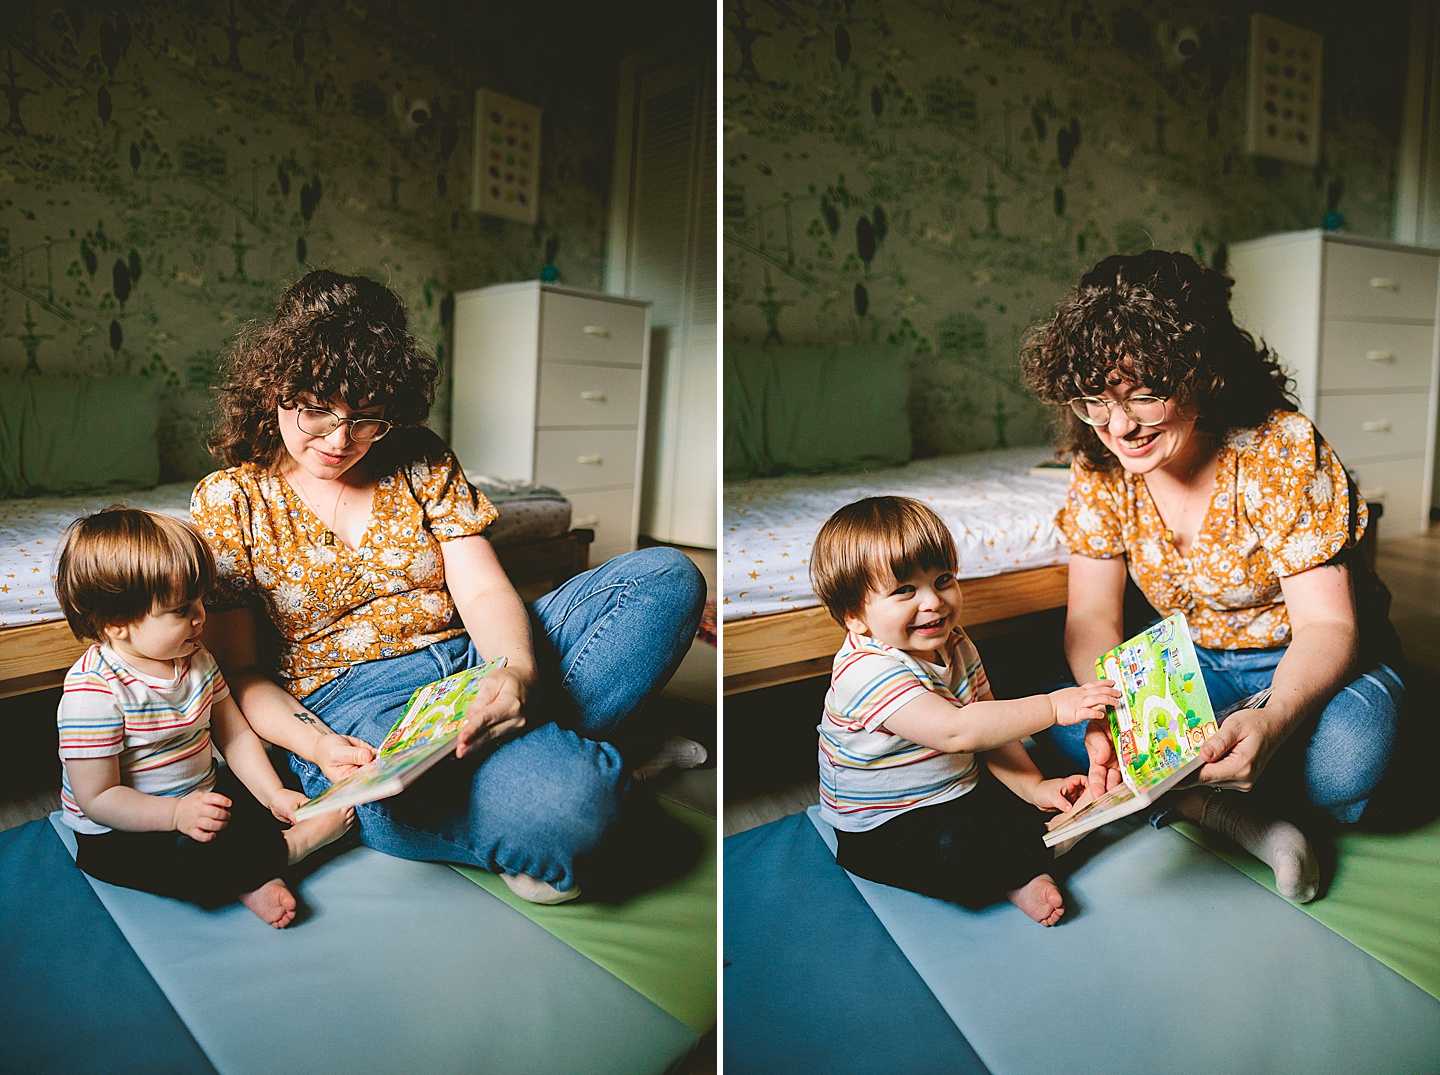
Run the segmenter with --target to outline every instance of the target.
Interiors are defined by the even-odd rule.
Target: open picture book
[[[464,723],[466,709],[475,696],[484,677],[506,663],[503,656],[482,665],[462,671],[418,689],[407,702],[404,711],[379,748],[375,760],[340,780],[296,810],[296,822],[327,811],[340,809],[396,795],[453,750]]]
[[[1071,809],[1050,820],[1044,840],[1047,847],[1074,841],[1082,835],[1143,808],[1167,792],[1192,783],[1202,763],[1198,748],[1214,733],[1226,715],[1241,708],[1259,708],[1269,697],[1268,689],[1241,701],[1218,715],[1213,712],[1184,613],[1174,613],[1100,657],[1095,664],[1098,678],[1111,680],[1120,694],[1119,705],[1108,710],[1108,723],[1123,782],[1097,799],[1086,792]]]

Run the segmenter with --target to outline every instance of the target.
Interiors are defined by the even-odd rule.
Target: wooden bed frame
[[[822,607],[816,607],[723,623],[721,627],[725,695],[732,694],[830,673],[832,660],[845,634]],[[1066,607],[1068,567],[1064,564],[1005,573],[995,576],[960,581],[963,604],[962,622],[971,637],[980,638],[1022,628],[1047,612]]]
[[[66,673],[87,645],[76,640],[63,620],[0,629],[0,699],[60,686]],[[496,553],[517,589],[543,587],[540,592],[547,592],[588,567],[590,546],[594,538],[593,530],[577,529],[557,538],[497,546]]]

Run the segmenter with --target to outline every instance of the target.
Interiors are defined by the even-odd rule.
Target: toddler
[[[57,595],[75,637],[94,642],[66,675],[58,713],[63,817],[76,834],[78,867],[99,880],[215,907],[237,899],[268,924],[281,929],[293,921],[297,901],[280,874],[313,850],[339,837],[353,820],[353,812],[337,812],[283,828],[306,796],[283,787],[258,738],[233,700],[213,658],[198,642],[206,614],[201,599],[214,585],[215,563],[202,537],[187,522],[137,509],[113,508],[76,520],[66,533],[57,562]],[[216,766],[211,736],[227,766]]]
[[[1019,740],[1025,735],[1102,716],[1119,695],[1107,680],[1014,700],[994,700],[976,648],[959,626],[961,607],[954,540],[935,512],[913,499],[887,496],[864,499],[837,510],[816,535],[811,560],[811,578],[824,606],[849,633],[835,659],[819,737],[821,814],[837,833],[839,864],[859,876],[981,909],[1004,896],[1041,925],[1054,925],[1064,913],[1062,894],[1047,868],[1054,855],[1043,843],[1044,812],[1068,809],[1085,788],[1085,776],[1044,780]]]

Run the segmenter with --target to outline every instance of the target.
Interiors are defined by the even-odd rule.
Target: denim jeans
[[[1318,715],[1297,729],[1274,754],[1255,789],[1278,801],[1300,797],[1342,824],[1358,822],[1390,761],[1406,687],[1391,666],[1379,664],[1343,687]],[[1269,685],[1286,647],[1251,650],[1215,650],[1195,647],[1212,707],[1217,712]],[[1050,729],[1052,740],[1071,759],[1088,765],[1083,742],[1085,724]]]
[[[400,795],[356,807],[361,840],[372,848],[398,857],[470,864],[492,872],[524,873],[566,891],[581,879],[585,864],[619,816],[630,781],[617,748],[603,740],[667,681],[693,640],[704,599],[704,580],[688,558],[674,550],[655,548],[622,555],[574,578],[529,606],[541,686],[527,713],[527,731],[490,752],[443,761]],[[357,664],[300,701],[335,731],[379,745],[415,689],[483,661],[468,636],[463,635],[405,655]],[[292,755],[291,764],[308,795],[315,795],[330,783],[313,763]]]

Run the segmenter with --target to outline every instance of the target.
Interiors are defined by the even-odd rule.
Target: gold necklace
[[[319,542],[326,546],[335,546],[337,539],[332,526],[326,522],[325,518],[310,498],[298,480],[298,471],[290,477],[290,483],[302,500],[320,522],[324,528]],[[341,483],[332,510],[332,515],[337,525],[340,503],[345,491],[345,485]]]

